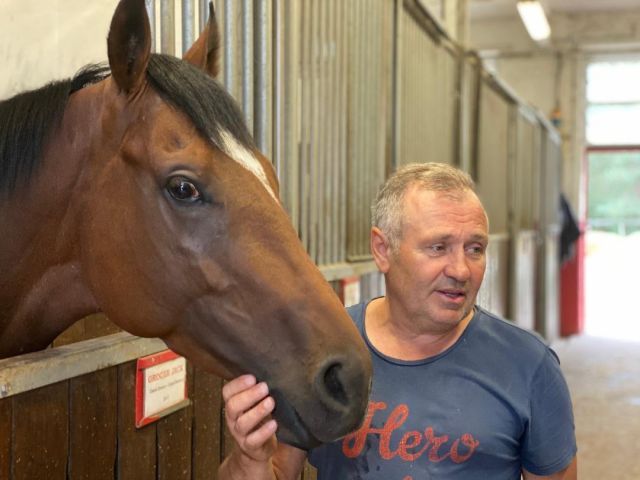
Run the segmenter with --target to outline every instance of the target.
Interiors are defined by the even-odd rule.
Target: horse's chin
[[[324,443],[313,435],[305,424],[296,410],[286,399],[279,390],[272,390],[270,393],[276,403],[276,407],[273,416],[276,420],[278,424],[278,429],[276,435],[279,441],[303,450],[309,450]]]

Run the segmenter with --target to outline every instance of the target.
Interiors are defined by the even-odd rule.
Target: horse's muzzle
[[[279,426],[277,434],[279,441],[304,449],[309,449],[324,443],[335,440],[355,430],[363,420],[369,396],[371,373],[371,366],[369,356],[363,357],[352,355],[334,356],[324,360],[317,368],[309,389],[292,396],[287,395],[281,388],[271,388],[271,394],[277,403],[274,414]]]

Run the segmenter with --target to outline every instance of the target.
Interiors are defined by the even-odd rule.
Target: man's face
[[[486,264],[485,254],[488,241],[488,227],[486,214],[477,196],[471,191],[454,193],[428,191],[411,185],[405,195],[404,202],[403,230],[397,251],[390,252],[386,275],[387,291],[401,307],[403,312],[420,331],[435,333],[448,331],[464,319],[472,315],[473,306],[484,275]]]

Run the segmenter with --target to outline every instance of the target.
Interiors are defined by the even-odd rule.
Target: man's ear
[[[385,234],[377,227],[372,227],[370,235],[370,248],[376,264],[379,270],[384,274],[388,272],[390,264],[391,246]]]

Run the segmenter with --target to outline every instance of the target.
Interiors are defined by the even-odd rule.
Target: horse
[[[333,290],[304,250],[278,197],[278,181],[271,163],[256,148],[237,104],[214,78],[218,74],[219,34],[212,8],[206,28],[182,59],[151,52],[151,33],[144,0],[120,0],[113,15],[107,40],[108,64],[86,66],[72,78],[22,93],[0,104],[0,358],[45,348],[70,325],[91,313],[102,312],[118,327],[137,336],[162,338],[167,346],[202,368],[228,379],[248,372],[267,382],[277,404],[278,438],[285,442],[305,449],[340,437],[356,428],[365,414],[371,377],[370,358],[363,341]]]

